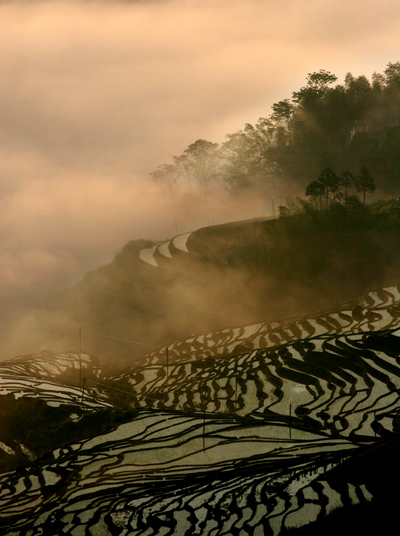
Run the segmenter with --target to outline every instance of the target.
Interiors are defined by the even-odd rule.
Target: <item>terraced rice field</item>
[[[77,427],[89,415],[125,415],[122,422],[115,418],[102,432],[89,427],[77,439],[61,443],[46,454],[15,470],[0,473],[0,533],[11,536],[58,535],[256,535],[277,535],[318,522],[338,509],[375,503],[388,493],[388,479],[399,474],[397,458],[400,426],[400,294],[398,286],[367,295],[351,308],[277,322],[227,329],[174,342],[166,348],[148,354],[145,361],[116,376],[108,376],[97,360],[84,354],[40,355],[22,357],[0,364],[0,398],[13,403],[36,399],[52,409],[55,422],[62,411],[64,421]],[[0,450],[5,458],[15,456],[16,446],[0,433]],[[79,375],[85,378],[85,390],[78,384]]]

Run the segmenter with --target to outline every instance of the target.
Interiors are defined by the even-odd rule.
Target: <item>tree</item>
[[[333,74],[322,69],[319,72],[309,73],[307,77],[307,85],[296,92],[293,92],[292,97],[293,101],[307,108],[312,107],[313,103],[321,97],[327,90],[329,85],[337,80],[337,77]]]
[[[209,183],[219,175],[220,159],[219,144],[200,139],[189,145],[180,157],[174,157],[174,163],[186,181],[190,184],[194,181],[198,184],[200,197],[207,197]]]
[[[398,127],[386,127],[383,136],[381,137],[378,149],[378,153],[384,157],[386,161],[386,166],[390,169],[395,171],[396,176],[398,176],[400,168],[400,126]]]
[[[326,167],[320,173],[317,180],[312,181],[306,188],[305,195],[314,199],[317,206],[321,204],[319,200],[323,198],[325,199],[325,208],[327,208],[331,196],[333,202],[335,202],[341,185],[341,179],[330,167]]]
[[[365,197],[366,193],[372,193],[376,190],[376,186],[374,180],[369,171],[366,167],[362,167],[359,174],[356,178],[354,185],[357,192],[359,193],[363,193],[363,203],[365,207]]]
[[[325,198],[325,188],[324,184],[317,180],[314,180],[306,187],[305,194],[307,197],[311,197],[315,204],[317,209],[322,207],[321,206],[321,199]]]
[[[400,93],[400,60],[395,63],[388,63],[387,67],[384,72],[385,74],[386,86],[389,92],[394,93]]]
[[[222,153],[226,161],[224,168],[224,179],[231,187],[234,190],[251,186],[255,182],[262,183],[276,175],[277,171],[277,164],[272,153],[274,139],[275,127],[270,119],[260,118],[256,125],[246,124],[243,130],[232,134],[227,135],[227,140],[222,147]]]
[[[173,156],[173,164],[164,164],[159,166],[155,171],[150,174],[153,180],[161,185],[172,198],[175,198],[179,186],[186,182],[191,191],[193,183],[197,183],[200,197],[206,197],[208,192],[209,183],[220,175],[221,156],[218,144],[200,139],[188,146],[181,156]]]
[[[277,123],[281,123],[283,122],[287,123],[290,119],[293,113],[294,108],[292,103],[291,105],[289,99],[286,99],[272,105],[273,112],[271,115],[271,119]]]
[[[380,144],[377,152],[383,156],[387,167],[391,172],[392,176],[392,180],[394,183],[394,187],[395,195],[400,196],[400,126],[395,127],[387,127],[380,141]]]
[[[294,107],[288,98],[272,105],[273,112],[270,116],[270,120],[274,126],[274,130],[273,143],[275,147],[275,153],[279,154],[282,150],[285,151],[285,149],[290,142],[290,121],[293,115]]]
[[[373,96],[372,87],[367,78],[363,75],[355,78],[349,72],[345,78],[345,84],[346,96],[349,107],[349,113],[352,119],[356,121],[361,125],[364,121],[364,116],[366,111],[371,108],[373,101]]]
[[[329,167],[325,167],[321,172],[317,180],[324,186],[325,190],[326,208],[331,194],[334,202],[336,200],[336,196],[340,186],[340,179],[336,173]]]
[[[317,88],[324,89],[330,84],[337,81],[337,77],[333,74],[328,71],[321,69],[317,72],[308,74],[307,79],[308,85]]]
[[[175,199],[177,191],[178,186],[180,182],[180,174],[179,170],[177,166],[173,164],[161,164],[155,171],[150,174],[153,180],[157,183],[159,183],[166,192],[171,198]]]
[[[345,203],[346,205],[348,191],[351,186],[354,186],[356,178],[352,173],[347,170],[343,170],[339,177],[340,181],[340,187],[344,189],[343,196],[344,194]]]

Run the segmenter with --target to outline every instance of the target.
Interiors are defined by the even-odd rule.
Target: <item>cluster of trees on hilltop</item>
[[[363,203],[365,206],[365,201],[366,193],[373,193],[376,189],[376,184],[368,169],[364,165],[357,176],[347,170],[344,171],[339,175],[329,167],[323,169],[317,179],[308,184],[305,191],[305,195],[314,201],[314,205],[318,208],[328,208],[329,203],[342,202],[343,200],[346,205],[349,189],[353,187],[358,193],[362,193],[363,197]]]
[[[296,199],[290,198],[287,199],[287,205],[279,206],[279,217],[291,216],[318,211],[326,211],[328,218],[333,214],[340,217],[346,215],[347,216],[355,211],[360,215],[362,214],[367,215],[369,211],[365,211],[366,205],[366,195],[375,192],[376,188],[376,183],[369,170],[364,165],[357,175],[345,170],[339,174],[329,167],[324,168],[320,173],[316,180],[311,181],[305,188],[305,194],[307,200],[297,197]],[[354,191],[362,195],[362,202],[354,195]],[[360,211],[361,207],[365,210]],[[334,222],[331,223],[335,226]]]
[[[190,145],[181,156],[175,156],[172,163],[159,166],[151,175],[154,180],[161,183],[174,196],[184,182],[201,195],[206,197],[210,182],[216,179],[223,179],[232,191],[239,192],[246,188],[262,186],[275,179],[294,181],[303,186],[322,169],[327,167],[345,169],[354,174],[361,168],[367,167],[378,180],[381,188],[395,195],[400,194],[400,62],[389,63],[383,73],[374,73],[371,81],[364,76],[354,77],[350,72],[346,75],[344,84],[336,84],[337,77],[324,69],[307,75],[306,85],[293,93],[291,98],[273,104],[271,115],[259,119],[255,125],[247,124],[242,130],[227,135],[225,142],[220,145],[204,140],[198,140]]]

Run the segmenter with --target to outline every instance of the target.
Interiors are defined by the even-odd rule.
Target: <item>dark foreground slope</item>
[[[248,535],[309,534],[339,525],[341,534],[352,534],[369,520],[382,528],[395,517],[391,508],[398,501],[400,409],[400,288],[393,287],[367,295],[349,308],[279,321],[217,331],[170,344],[167,363],[165,349],[148,354],[144,363],[140,362],[113,377],[92,357],[75,353],[30,355],[11,360],[1,365],[1,407],[0,448],[3,471],[0,475],[0,533],[8,536],[63,535]]]

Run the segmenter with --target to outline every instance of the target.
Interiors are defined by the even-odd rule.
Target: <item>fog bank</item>
[[[24,304],[77,282],[86,271],[111,261],[117,251],[130,239],[145,238],[156,240],[213,223],[271,214],[271,198],[278,206],[281,188],[263,197],[230,202],[221,187],[206,207],[187,199],[173,206],[148,179],[149,173],[200,137],[220,144],[226,134],[269,114],[272,103],[290,96],[293,89],[303,85],[306,74],[324,67],[343,79],[346,72],[370,75],[398,57],[400,6],[397,0],[355,2],[339,1],[332,4],[294,0],[285,3],[235,0],[194,2],[166,1],[143,2],[67,1],[10,1],[2,3],[1,67],[1,164],[2,316],[15,304]]]

